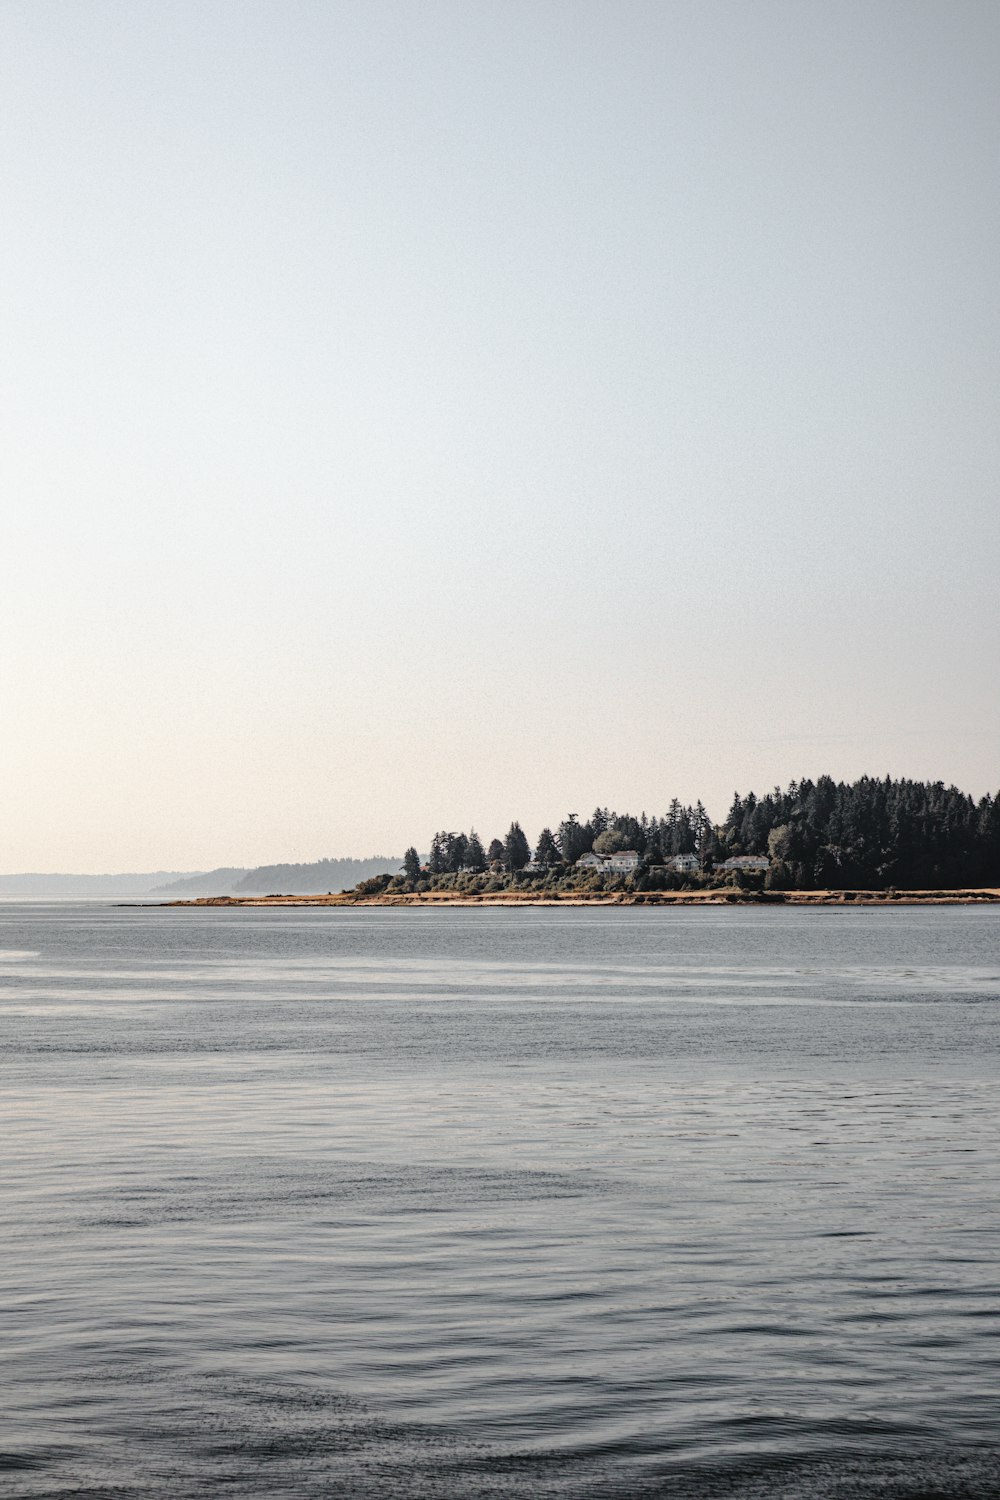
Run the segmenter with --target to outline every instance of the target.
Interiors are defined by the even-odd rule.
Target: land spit
[[[566,907],[632,905],[641,906],[746,905],[817,906],[968,905],[1000,902],[1000,888],[972,888],[949,890],[858,890],[756,891],[725,887],[700,890],[671,892],[655,891],[542,892],[514,890],[479,893],[447,891],[399,892],[377,895],[360,895],[349,892],[306,895],[216,896],[156,903],[165,907],[295,906],[300,907],[386,906],[401,907],[555,906]]]

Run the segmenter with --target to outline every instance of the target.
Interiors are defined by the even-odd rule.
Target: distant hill
[[[247,867],[220,867],[208,872],[200,872],[178,878],[164,884],[157,885],[152,893],[188,896],[230,894],[238,881],[248,873]]]
[[[400,857],[375,856],[367,859],[326,859],[311,863],[261,866],[247,872],[232,888],[233,894],[316,894],[351,889],[360,881],[382,873],[395,874],[403,864]]]
[[[403,863],[400,857],[373,856],[365,859],[325,859],[309,863],[286,863],[247,868],[224,867],[180,878],[157,887],[155,894],[185,896],[243,894],[318,894],[352,888],[360,881],[381,873],[396,873]]]
[[[115,874],[83,874],[31,873],[0,875],[0,897],[7,896],[188,896],[246,894],[319,894],[353,888],[358,882],[383,873],[396,874],[403,863],[400,857],[375,856],[362,859],[325,859],[309,863],[286,863],[255,867],[221,867],[205,872],[162,871]]]

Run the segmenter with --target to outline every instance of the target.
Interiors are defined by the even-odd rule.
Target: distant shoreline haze
[[[34,872],[0,874],[0,895],[37,896],[41,897],[72,895],[87,896],[148,894],[166,882],[183,878],[183,872],[171,871],[90,874],[84,873]]]
[[[102,896],[170,894],[189,895],[267,894],[271,893],[310,894],[320,890],[338,891],[356,885],[359,881],[399,870],[403,860],[397,857],[375,856],[367,858],[324,859],[309,863],[282,863],[252,867],[221,867],[205,872],[160,871],[116,874],[17,873],[0,875],[0,895],[37,896],[89,895]]]

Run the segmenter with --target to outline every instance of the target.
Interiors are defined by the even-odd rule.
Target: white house
[[[640,861],[640,856],[636,850],[629,849],[612,853],[605,861],[605,868],[616,873],[631,873],[637,868]]]
[[[730,857],[716,867],[722,871],[740,871],[750,873],[759,873],[766,872],[771,865],[768,856],[744,855]]]
[[[669,856],[666,861],[666,867],[674,873],[685,874],[696,873],[700,868],[699,859],[695,854],[686,853]]]
[[[585,854],[576,861],[576,868],[586,870],[599,870],[610,873],[633,873],[641,860],[636,850],[623,850],[604,856],[598,855],[592,851]]]

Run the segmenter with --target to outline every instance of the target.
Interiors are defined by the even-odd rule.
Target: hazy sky
[[[1000,787],[1000,303],[1000,7],[985,1],[769,0],[338,2],[331,0],[5,0],[0,7],[0,534],[1,870],[184,868],[426,847],[433,829],[476,826],[487,839],[519,816],[528,831],[599,802],[659,813],[675,793],[723,816],[732,793],[824,771],[952,779],[977,795]]]

